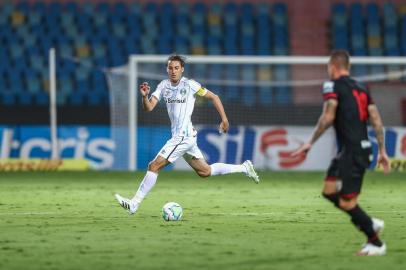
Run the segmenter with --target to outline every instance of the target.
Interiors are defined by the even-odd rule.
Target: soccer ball
[[[169,202],[165,204],[162,209],[162,215],[164,220],[167,221],[177,221],[181,220],[183,212],[182,208],[178,203],[174,202]]]

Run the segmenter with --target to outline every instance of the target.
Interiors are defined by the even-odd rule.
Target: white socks
[[[246,167],[243,165],[242,164],[238,165],[221,163],[215,163],[211,165],[210,164],[211,170],[211,176],[218,175],[234,173],[247,173]]]
[[[155,185],[157,178],[158,174],[155,173],[151,171],[147,171],[147,172],[138,189],[135,195],[131,200],[138,204],[140,204],[142,200],[143,200],[153,187]]]
[[[135,196],[130,200],[138,204],[140,204],[142,200],[146,197],[155,184],[158,176],[159,175],[151,171],[147,171],[147,172],[138,189]],[[242,164],[238,165],[221,163],[215,163],[210,165],[211,169],[211,176],[218,175],[234,173],[247,173],[246,167]]]

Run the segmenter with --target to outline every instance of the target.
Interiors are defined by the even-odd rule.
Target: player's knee
[[[339,198],[337,193],[327,193],[323,191],[322,194],[322,195],[325,199],[329,201],[335,205],[335,207],[339,207]]]
[[[351,199],[348,199],[340,198],[339,202],[339,206],[342,210],[347,211],[348,211],[354,208],[357,204],[357,202],[355,198]]]
[[[332,200],[331,199],[334,194],[335,193],[328,193],[324,191],[323,190],[322,195],[323,197],[328,200]]]
[[[211,176],[210,166],[208,169],[198,170],[197,173],[200,177],[205,178],[209,177],[210,176]]]
[[[149,171],[157,173],[159,170],[159,166],[155,161],[151,161],[148,165],[148,169]]]

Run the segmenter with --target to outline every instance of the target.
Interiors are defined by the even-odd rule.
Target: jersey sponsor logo
[[[334,92],[334,82],[330,81],[326,82],[324,82],[323,87],[323,94],[332,93]]]
[[[186,98],[181,99],[175,98],[177,99],[167,98],[166,97],[165,102],[169,104],[176,103],[186,103]]]

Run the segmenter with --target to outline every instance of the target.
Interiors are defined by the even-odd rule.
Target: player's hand
[[[292,158],[293,157],[300,156],[305,156],[311,148],[313,146],[309,143],[305,143],[301,145],[298,149],[291,153]]]
[[[143,97],[148,96],[148,95],[150,92],[150,87],[147,82],[145,82],[141,84],[140,87],[140,92]]]
[[[220,123],[219,127],[219,131],[220,135],[222,133],[227,133],[227,132],[229,128],[229,124],[228,120],[224,120]]]
[[[384,173],[389,173],[391,170],[389,157],[387,156],[386,152],[380,152],[378,156],[378,167],[379,165],[383,167]]]

